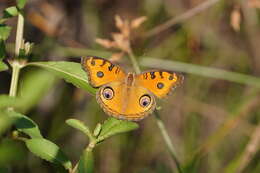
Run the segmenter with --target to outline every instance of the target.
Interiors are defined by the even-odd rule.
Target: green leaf
[[[240,153],[232,160],[223,168],[223,173],[233,173],[237,172],[238,169],[241,164],[242,158],[241,160],[242,156],[243,153],[242,152]]]
[[[1,40],[0,38],[0,60],[5,58],[6,52],[5,48],[5,44],[4,40]],[[1,28],[1,27],[0,26],[0,28]],[[0,32],[0,34],[1,34],[1,33]]]
[[[14,111],[6,111],[7,115],[8,113],[9,117],[11,117],[14,122],[14,124],[18,130],[28,135],[32,138],[42,138],[42,136],[38,127],[36,123],[28,117],[19,113],[18,113]]]
[[[0,95],[0,110],[1,108],[14,107],[18,107],[19,103],[20,104],[18,99],[13,97],[11,97],[8,95]]]
[[[4,62],[0,61],[0,72],[3,71],[8,70],[8,67]]]
[[[6,128],[7,129],[12,125],[13,121],[4,111],[0,111],[0,135],[5,132]]]
[[[29,69],[21,76],[18,91],[18,97],[21,101],[21,103],[18,109],[22,112],[26,112],[37,104],[38,104],[41,99],[45,96],[46,96],[49,91],[51,88],[55,83],[55,76],[51,73],[47,71],[40,69],[35,68],[29,70]]]
[[[70,161],[67,157],[61,150],[58,146],[50,141],[43,138],[34,138],[36,139],[32,139],[26,140],[26,145],[29,150],[37,156],[43,159],[53,163],[62,165],[66,168],[64,169],[71,169],[72,167],[72,165]]]
[[[201,161],[199,156],[198,155],[194,156],[191,160],[187,161],[187,163],[183,164],[183,165],[182,169],[183,173],[195,173],[199,172],[198,169],[199,169],[199,165],[200,161]]]
[[[62,78],[71,83],[79,88],[85,89],[87,91],[93,94],[97,91],[89,85],[87,80],[87,76],[85,72],[82,69],[80,64],[79,63],[60,61],[56,61],[54,62],[38,62],[30,63],[26,64],[29,65],[38,66],[50,71],[57,75],[57,76]]]
[[[6,138],[1,138],[0,145],[0,167],[4,166],[2,165],[8,166],[12,164],[10,163],[19,163],[27,156],[26,152],[21,146],[18,142],[10,138]],[[0,169],[0,173],[6,173],[10,172],[10,168],[9,171],[1,172],[1,170]]]
[[[98,123],[95,128],[93,134],[95,137],[99,135],[101,131],[102,127],[103,126],[99,123]]]
[[[28,0],[16,0],[18,8],[21,9],[23,9],[27,1]]]
[[[97,140],[98,142],[102,141],[107,138],[113,135],[121,133],[130,131],[138,128],[138,124],[133,122],[124,120],[120,120],[113,118],[108,118],[104,123],[102,126],[102,128]]]
[[[1,24],[0,25],[0,37],[1,45],[1,49],[3,49],[3,41],[7,39],[9,36],[11,31],[11,27]]]
[[[74,119],[70,119],[66,120],[66,123],[72,127],[79,130],[88,136],[92,136],[90,131],[88,127],[82,122],[80,120]]]
[[[3,18],[8,18],[13,17],[18,15],[19,13],[18,9],[14,6],[10,6],[12,7],[9,7],[4,10],[4,14]]]
[[[93,152],[91,151],[84,150],[79,162],[78,171],[78,173],[93,173],[94,169],[94,163]]]

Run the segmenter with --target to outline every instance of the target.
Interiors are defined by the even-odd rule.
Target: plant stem
[[[10,63],[12,67],[12,76],[9,93],[9,96],[14,97],[16,97],[17,91],[18,81],[20,69],[24,66],[24,63],[22,62],[17,61],[19,60],[13,60],[15,61],[10,61]],[[15,51],[15,56],[17,57],[19,56],[19,52],[22,45],[23,40],[23,36],[24,18],[23,16],[20,12],[18,16],[17,30],[16,34]],[[12,109],[11,107],[10,109]]]
[[[159,128],[165,142],[169,151],[171,156],[173,159],[175,163],[179,173],[182,173],[182,170],[179,162],[176,156],[176,153],[173,145],[170,139],[169,134],[168,134],[163,122],[161,119],[157,110],[156,109],[154,113],[155,115],[157,124]]]
[[[16,37],[15,50],[15,54],[18,58],[19,55],[19,52],[23,41],[23,37],[24,23],[24,18],[22,14],[20,13],[19,12],[18,19],[17,28]]]
[[[156,121],[162,135],[167,147],[169,152],[173,159],[176,165],[177,169],[179,173],[182,173],[182,170],[179,162],[176,156],[175,152],[174,147],[171,141],[168,133],[162,120],[161,119],[159,114],[157,110],[155,110],[155,115]],[[136,73],[139,74],[141,72],[140,69],[140,68],[133,53],[132,52],[131,48],[130,51],[128,53],[133,66]]]
[[[79,164],[78,162],[70,172],[71,173],[76,173],[77,172],[78,164]]]
[[[10,87],[9,96],[15,97],[17,92],[17,88],[19,75],[20,69],[21,68],[18,62],[17,61],[13,61],[12,66],[12,71],[13,69],[12,74],[11,84]]]
[[[141,71],[139,66],[133,53],[131,49],[128,51],[128,54],[131,61],[135,71],[135,73],[139,74]]]
[[[90,140],[90,141],[89,145],[85,148],[85,151],[89,152],[93,152],[92,151],[94,148],[96,144],[96,139],[94,140]],[[79,163],[78,161],[72,170],[70,170],[70,173],[76,173],[79,165]]]

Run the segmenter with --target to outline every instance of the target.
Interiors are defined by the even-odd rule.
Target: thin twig
[[[93,152],[92,151],[96,145],[97,144],[97,140],[96,139],[92,139],[92,141],[91,139],[88,145],[85,149],[85,151],[89,152]],[[71,169],[69,173],[76,173],[78,170],[79,162],[81,161],[78,161],[75,166]]]
[[[135,71],[135,73],[139,74],[141,71],[139,66],[133,53],[131,49],[130,49],[128,53],[133,66]]]
[[[72,170],[71,169],[70,173],[76,173],[78,168],[78,164],[80,163],[76,163],[76,164]]]
[[[182,173],[182,169],[180,163],[177,158],[176,155],[176,154],[175,150],[168,133],[167,132],[167,131],[162,120],[161,119],[159,114],[157,110],[155,110],[154,114],[156,118],[156,121],[161,133],[166,144],[171,156],[173,159],[175,163],[179,173]]]
[[[166,22],[156,27],[149,31],[145,34],[145,37],[150,37],[155,35],[161,32],[178,23],[188,19],[194,16],[207,9],[215,4],[221,0],[209,0],[207,1],[206,1],[182,14],[176,17],[174,17]]]
[[[156,109],[155,111],[155,115],[156,121],[162,135],[167,147],[169,152],[175,163],[179,173],[182,173],[182,171],[180,163],[177,158],[175,152],[174,147],[171,141],[168,133],[165,127],[164,123],[161,119],[159,114]],[[135,72],[135,73],[139,74],[140,72],[140,68],[133,53],[132,54],[132,50],[131,50],[127,52],[134,68]]]

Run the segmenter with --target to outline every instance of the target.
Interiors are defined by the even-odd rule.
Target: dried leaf
[[[49,22],[48,19],[47,19],[39,13],[32,11],[27,14],[28,18],[28,19],[31,23],[33,25],[45,33],[50,36],[55,36],[56,34],[56,26],[52,26]]]
[[[129,38],[131,29],[130,26],[130,24],[128,20],[125,20],[124,22],[124,26],[122,27],[121,32],[122,33],[124,37]]]
[[[129,40],[124,37],[121,33],[113,33],[112,36],[117,46],[117,48],[121,49],[122,51],[127,52],[131,49],[130,48]]]
[[[146,16],[143,16],[139,17],[131,21],[131,28],[135,29],[139,27],[141,24],[147,20],[147,17]]]
[[[116,43],[107,39],[102,39],[98,38],[94,41],[97,41],[95,42],[106,48],[111,48],[116,47]]]
[[[240,30],[241,18],[241,14],[239,8],[240,7],[235,7],[231,13],[230,22],[230,23],[232,27],[235,31],[239,31]]]
[[[122,29],[124,25],[124,21],[122,19],[119,15],[115,15],[116,28],[117,27],[120,31]]]
[[[124,52],[118,52],[120,53],[116,53],[112,54],[109,60],[113,62],[117,62],[124,56]]]
[[[258,0],[249,0],[248,2],[248,6],[252,8],[260,8],[260,1]]]

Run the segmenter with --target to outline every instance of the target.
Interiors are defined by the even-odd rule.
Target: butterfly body
[[[135,121],[141,120],[152,112],[153,112],[156,106],[156,103],[154,95],[160,98],[165,97],[171,90],[173,88],[183,80],[183,76],[172,72],[153,70],[155,71],[150,71],[139,74],[130,73],[126,73],[118,66],[105,59],[97,57],[82,57],[82,65],[83,69],[87,72],[88,78],[89,83],[94,87],[99,88],[96,94],[97,101],[105,112],[109,115],[113,116],[117,118]]]

